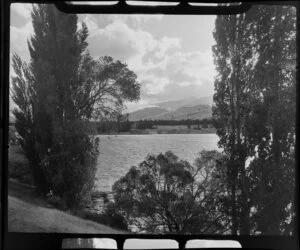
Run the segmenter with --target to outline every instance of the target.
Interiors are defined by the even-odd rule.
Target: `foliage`
[[[140,91],[140,85],[137,81],[137,77],[135,73],[127,68],[127,64],[118,61],[114,61],[112,57],[107,56],[101,57],[97,60],[94,60],[87,52],[83,57],[79,71],[80,72],[79,77],[80,90],[79,95],[81,96],[76,105],[78,110],[77,117],[82,118],[108,119],[113,120],[117,118],[121,113],[125,101],[135,101],[139,99]]]
[[[187,119],[189,120],[157,120],[147,119],[135,121],[129,121],[128,114],[124,115],[118,114],[117,118],[108,119],[110,118],[103,119],[97,123],[96,128],[97,126],[97,132],[100,133],[124,132],[129,132],[132,128],[141,129],[153,129],[157,126],[164,125],[170,126],[181,125],[186,125],[188,124],[193,125],[197,125],[197,129],[201,129],[200,124],[204,128],[208,128],[208,124],[209,125],[213,126],[213,122],[211,119],[193,120]]]
[[[110,202],[106,207],[105,211],[102,213],[98,213],[87,211],[80,211],[77,215],[85,219],[91,220],[100,223],[111,227],[117,229],[127,231],[128,227],[124,218],[121,214],[116,211],[115,206],[113,202]]]
[[[215,82],[215,89],[213,113],[214,122],[220,139],[219,144],[229,158],[228,171],[228,186],[230,190],[231,201],[228,205],[231,212],[233,234],[239,233],[244,234],[257,233],[272,234],[287,233],[282,226],[291,213],[286,212],[289,205],[293,203],[294,175],[295,113],[295,12],[291,7],[283,6],[256,6],[246,13],[229,16],[218,16],[216,20],[216,29],[214,35],[216,42],[213,51],[218,75]],[[246,160],[252,159],[248,168],[246,165]],[[285,196],[286,191],[290,194]]]
[[[226,192],[220,179],[223,162],[225,160],[221,154],[215,151],[208,152],[202,151],[200,157],[195,161],[195,166],[191,166],[188,162],[180,160],[170,150],[164,154],[154,155],[150,155],[137,167],[132,167],[127,174],[114,184],[113,189],[116,208],[126,219],[128,225],[134,225],[140,232],[163,233],[181,233],[185,234],[194,233],[225,233],[228,229],[227,219],[223,215],[220,199],[222,199]]]
[[[85,129],[81,123],[73,122],[64,125],[62,134],[60,134],[60,141],[56,144],[52,143],[51,151],[43,157],[41,164],[48,178],[48,183],[50,183],[50,189],[56,194],[62,197],[70,208],[75,204],[82,205],[89,202],[90,192],[92,190],[94,183],[94,178],[96,170],[96,163],[98,154],[99,140],[93,140],[85,133]]]
[[[19,145],[10,145],[9,151],[8,170],[8,177],[16,179],[21,182],[27,184],[33,185],[33,181],[31,173],[28,164],[25,159],[24,159],[22,150]]]
[[[145,119],[146,120],[140,120],[136,122],[136,128],[139,129],[153,129],[154,123],[154,121]]]
[[[230,161],[229,167],[232,168],[230,172],[228,170],[231,200],[232,233],[236,235],[239,223],[241,227],[240,229],[242,234],[249,234],[249,218],[248,189],[248,182],[245,170],[245,164],[247,157],[254,149],[255,145],[251,143],[247,135],[243,129],[248,121],[246,115],[249,109],[251,96],[252,92],[249,80],[249,69],[252,65],[252,60],[253,55],[247,46],[250,44],[251,40],[248,33],[249,28],[245,13],[238,15],[218,16],[216,20],[216,28],[214,35],[217,44],[213,47],[214,57],[218,75],[215,81],[215,88],[213,114],[214,122],[217,129],[217,133],[220,138],[219,145],[229,157]],[[238,215],[237,203],[241,204],[241,214]]]
[[[129,132],[132,126],[132,121],[131,123],[128,119],[128,113],[127,115],[117,114],[117,116],[115,118],[111,119],[103,119],[99,122],[97,122],[97,132],[100,133],[125,132]]]
[[[67,209],[67,206],[65,202],[60,197],[56,196],[51,196],[47,198],[47,202],[52,205],[58,209],[63,210]]]
[[[256,93],[263,97],[261,101],[264,111],[264,129],[260,133],[258,138],[254,137],[257,141],[257,156],[250,166],[249,171],[253,180],[253,203],[257,211],[255,215],[257,218],[255,228],[256,231],[268,234],[280,234],[278,233],[290,234],[291,230],[283,227],[289,217],[293,218],[293,211],[288,211],[288,207],[293,207],[294,200],[295,176],[295,149],[296,83],[295,79],[296,73],[296,16],[295,9],[289,6],[271,7],[260,9],[253,13],[254,25],[253,31],[260,40],[254,40],[253,46],[259,57],[254,69],[253,82],[255,83]],[[272,31],[273,32],[266,32],[265,28]]]
[[[13,68],[16,76],[12,76],[12,98],[18,108],[13,111],[16,119],[15,126],[20,136],[20,143],[29,162],[36,186],[41,193],[46,194],[51,190],[57,196],[61,197],[69,207],[80,207],[86,203],[93,185],[96,166],[98,140],[87,134],[84,122],[93,117],[114,115],[118,111],[125,101],[132,101],[138,99],[140,86],[136,79],[136,75],[128,69],[126,64],[114,60],[110,57],[105,57],[95,60],[88,53],[86,40],[88,36],[87,26],[83,23],[79,30],[77,15],[63,13],[57,10],[54,5],[33,5],[32,18],[34,34],[28,42],[31,59],[30,63],[23,62],[19,55],[13,54]]]

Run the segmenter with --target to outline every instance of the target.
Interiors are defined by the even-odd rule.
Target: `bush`
[[[20,146],[12,145],[10,145],[9,152],[8,176],[9,178],[13,178],[23,183],[32,185],[34,184],[31,171],[30,170],[27,159],[24,156],[24,154]]]
[[[11,178],[17,179],[19,181],[23,183],[32,185],[34,184],[32,176],[28,166],[28,164],[24,163],[10,162],[8,168],[8,176]]]
[[[102,192],[98,190],[95,190],[91,193],[91,197],[94,198],[99,199],[103,197],[103,192]]]
[[[63,201],[60,197],[56,196],[51,196],[47,198],[47,202],[57,208],[61,210],[65,210],[67,209],[67,205],[64,200]]]
[[[91,197],[95,199],[103,199],[104,204],[105,203],[109,202],[108,194],[105,192],[103,192],[96,190],[91,193]]]
[[[102,224],[106,225],[119,230],[123,230],[127,231],[128,227],[125,218],[119,213],[117,211],[113,202],[110,202],[103,213],[98,213],[87,211],[78,211],[76,215],[85,219],[86,219]]]
[[[150,155],[137,167],[133,167],[113,185],[114,198],[115,202],[114,208],[118,214],[122,214],[126,220],[128,224],[133,225],[141,232],[154,233],[180,233],[187,234],[194,233],[211,234],[215,233],[220,234],[228,230],[228,216],[222,212],[222,204],[219,199],[226,194],[221,178],[220,165],[217,164],[218,161],[223,162],[223,158],[222,154],[215,151],[202,151],[200,158],[196,159],[194,166],[185,161],[180,160],[170,151],[164,154],[154,155]]]

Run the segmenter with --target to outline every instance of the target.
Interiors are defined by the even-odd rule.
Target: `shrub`
[[[61,210],[65,210],[67,209],[67,205],[64,200],[57,196],[49,196],[51,197],[47,197],[47,202],[57,208]]]
[[[196,161],[194,167],[185,161],[180,160],[170,151],[164,154],[154,155],[150,155],[137,167],[133,167],[113,185],[113,189],[115,202],[114,209],[125,218],[128,224],[133,225],[141,232],[160,233],[182,233],[186,234],[195,233],[211,234],[216,233],[220,234],[228,230],[228,224],[227,217],[222,211],[222,204],[219,199],[226,194],[217,161],[223,162],[223,156],[219,153],[215,151],[203,151],[200,156]]]
[[[29,169],[28,164],[24,163],[10,162],[8,168],[8,176],[11,178],[17,179],[19,181],[23,183],[32,185],[34,184],[31,173]]]
[[[10,145],[9,152],[8,176],[10,178],[14,178],[23,183],[32,185],[34,184],[31,171],[30,170],[27,159],[24,156],[24,154],[20,146],[12,145]]]
[[[77,211],[76,215],[89,220],[102,224],[106,225],[119,230],[123,230],[127,231],[128,227],[125,218],[119,213],[117,211],[113,202],[110,202],[103,213],[97,213],[89,211]]]

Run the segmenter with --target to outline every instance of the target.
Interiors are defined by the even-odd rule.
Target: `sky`
[[[79,14],[79,29],[83,20],[89,28],[88,49],[93,57],[109,56],[127,63],[129,69],[135,72],[141,85],[141,94],[139,102],[126,103],[128,112],[151,106],[156,103],[164,101],[185,99],[192,97],[200,98],[213,95],[215,69],[212,54],[212,47],[214,43],[213,35],[215,16],[159,15],[127,15]],[[27,41],[33,33],[30,13],[32,4],[13,3],[11,7],[11,53],[18,53],[26,62],[30,60]]]

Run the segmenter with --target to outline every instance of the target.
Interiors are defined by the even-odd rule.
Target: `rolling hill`
[[[145,119],[149,119],[149,117],[150,117],[163,114],[168,112],[169,111],[163,108],[157,107],[148,107],[150,108],[146,108],[138,110],[134,112],[130,113],[128,119],[131,121],[141,120]]]
[[[212,115],[211,105],[209,105],[211,99],[207,98],[202,98],[202,100],[197,98],[189,98],[189,99],[174,101],[165,102],[154,104],[159,107],[150,107],[135,111],[129,114],[129,120],[134,121],[147,119],[156,120],[172,120],[195,119],[201,119],[210,118]]]
[[[186,99],[171,101],[162,102],[154,104],[155,106],[166,109],[170,111],[173,110],[173,111],[179,109],[177,108],[186,107],[190,107],[200,105],[208,105],[212,106],[213,102],[213,97],[211,96],[209,96],[201,98],[197,98],[192,96],[192,97]]]

